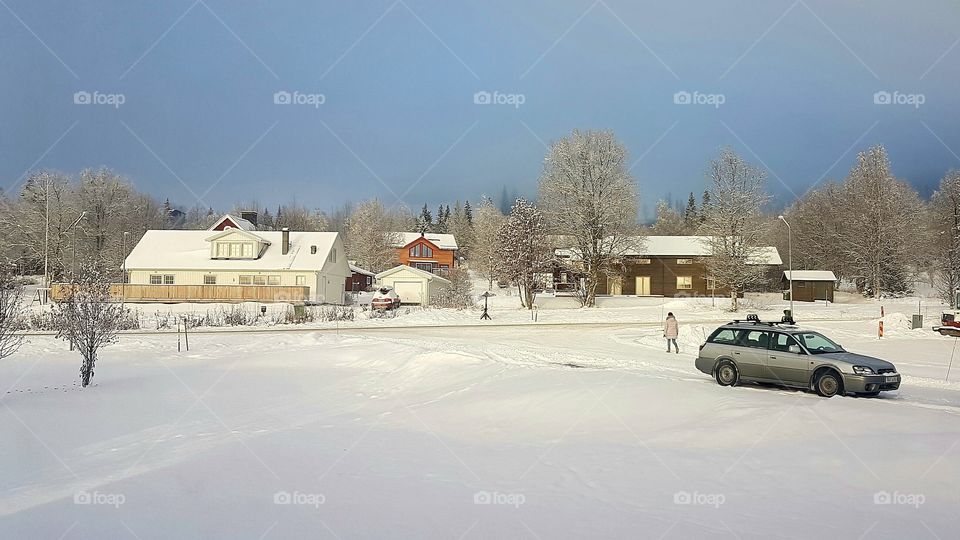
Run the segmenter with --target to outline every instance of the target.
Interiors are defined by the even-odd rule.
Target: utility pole
[[[121,293],[121,309],[123,309],[125,301],[125,287],[127,279],[126,262],[126,240],[130,233],[126,231],[122,233],[122,250],[121,256],[123,257],[122,264]]]
[[[789,295],[791,317],[794,317],[793,292],[794,292],[793,285],[792,250],[792,228],[783,215],[779,215],[779,219],[785,223],[788,229],[788,253],[789,285],[790,290]]]
[[[49,175],[44,175],[45,212],[45,230],[44,253],[44,287],[49,289],[48,261],[49,247]]]

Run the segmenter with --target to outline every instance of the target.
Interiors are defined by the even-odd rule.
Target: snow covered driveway
[[[896,364],[905,377],[902,391],[878,399],[822,398],[804,392],[756,387],[722,388],[693,368],[693,355],[706,327],[683,327],[680,355],[666,354],[656,329],[582,327],[386,330],[334,334],[265,333],[195,334],[189,352],[177,353],[175,335],[130,336],[103,350],[92,388],[81,391],[75,385],[80,357],[48,337],[35,337],[19,354],[0,364],[0,382],[11,389],[0,396],[0,538],[465,538],[952,538],[959,529],[960,383],[943,383],[954,340],[904,330],[878,342],[867,323],[845,322],[822,327],[850,350],[883,356]]]

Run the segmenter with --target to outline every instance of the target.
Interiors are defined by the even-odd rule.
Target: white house
[[[149,230],[140,240],[125,261],[129,284],[138,285],[274,286],[288,286],[309,287],[308,300],[313,302],[343,304],[345,282],[351,275],[341,237],[335,232],[256,231],[228,228],[217,231]],[[224,296],[231,290],[218,288]]]
[[[436,274],[405,265],[400,265],[380,273],[376,277],[379,285],[392,287],[400,298],[402,303],[409,304],[419,304],[425,307],[430,305],[432,301],[442,290],[451,285],[450,281]]]

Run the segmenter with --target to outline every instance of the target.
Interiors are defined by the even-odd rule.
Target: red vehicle
[[[943,313],[941,317],[941,324],[933,327],[933,331],[940,333],[942,335],[954,337],[960,337],[960,321],[957,321],[954,313]]]
[[[399,308],[401,301],[399,297],[392,287],[380,287],[375,293],[371,301],[371,307],[375,310],[384,311]]]

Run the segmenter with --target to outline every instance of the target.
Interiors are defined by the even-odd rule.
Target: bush
[[[467,272],[459,269],[450,269],[445,277],[452,283],[442,290],[433,301],[433,306],[444,308],[464,309],[476,307],[472,293],[473,290],[472,283]]]

